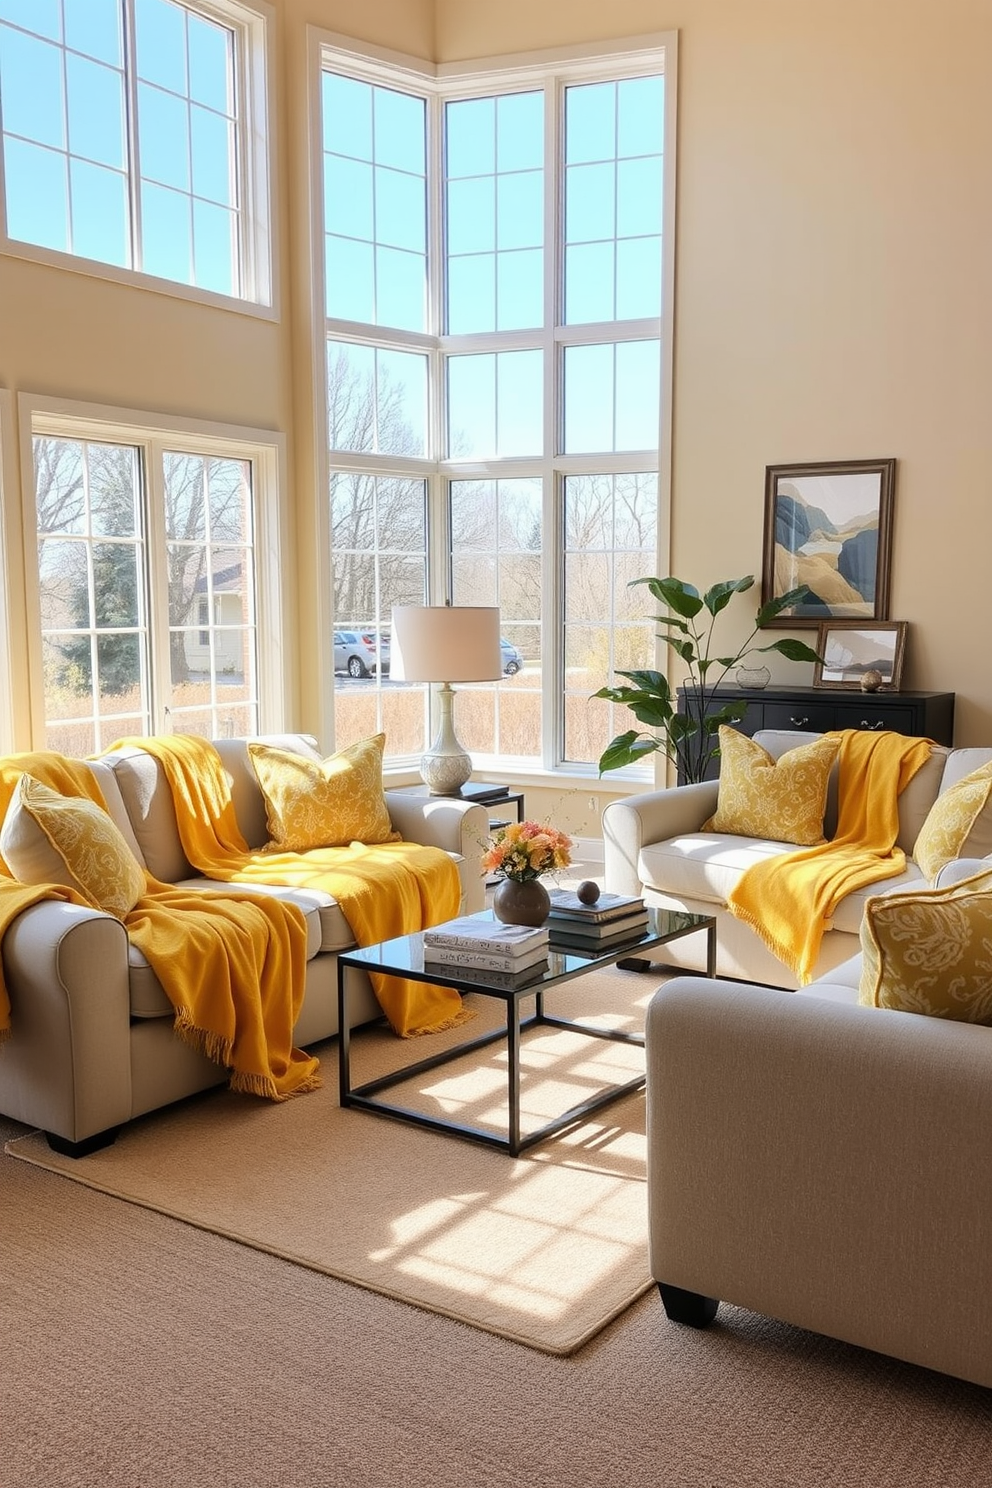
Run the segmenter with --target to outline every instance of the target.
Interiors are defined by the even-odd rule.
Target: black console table
[[[737,727],[749,737],[763,729],[821,732],[844,729],[889,730],[913,737],[927,737],[940,744],[949,746],[953,743],[954,693],[914,691],[865,693],[855,689],[769,687],[756,689],[724,684],[714,689],[707,713],[717,712],[730,702],[743,702],[747,709]],[[690,710],[699,690],[692,688],[678,688],[679,712]],[[713,761],[707,773],[711,779],[718,775],[718,760]]]

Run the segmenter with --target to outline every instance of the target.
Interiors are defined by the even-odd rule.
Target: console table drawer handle
[[[790,716],[790,723],[797,728],[801,728],[808,723],[808,716],[798,718],[794,716]]]
[[[871,723],[866,719],[861,719],[860,728],[876,731],[882,729],[884,726],[884,720],[880,719],[873,723]]]

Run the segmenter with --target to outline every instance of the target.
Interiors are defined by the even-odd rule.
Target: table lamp
[[[453,722],[454,691],[450,684],[499,680],[502,675],[499,611],[497,607],[433,606],[394,606],[392,612],[390,679],[441,684],[437,694],[440,712],[437,735],[420,762],[421,775],[431,795],[456,796],[473,771],[470,757],[455,737]]]

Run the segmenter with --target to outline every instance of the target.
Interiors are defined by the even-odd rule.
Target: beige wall
[[[307,22],[440,62],[677,28],[680,48],[673,571],[701,583],[760,568],[765,464],[895,455],[898,462],[891,616],[911,622],[905,684],[958,693],[958,743],[992,739],[992,676],[984,663],[979,610],[992,534],[992,299],[987,290],[992,198],[987,152],[992,133],[992,95],[984,72],[992,47],[992,7],[982,0],[749,0],[500,0],[278,0],[276,101],[281,319],[276,323],[0,256],[0,386],[283,430],[289,435],[289,508],[297,566],[295,649],[304,678],[313,671],[314,507],[305,68]],[[312,689],[303,685],[295,725],[318,727]],[[778,664],[776,680],[807,681],[808,668]],[[6,488],[7,528],[17,536],[16,492]]]

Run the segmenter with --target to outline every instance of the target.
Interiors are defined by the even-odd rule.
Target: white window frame
[[[599,779],[596,764],[563,763],[561,620],[564,582],[560,484],[565,475],[656,471],[658,480],[656,573],[669,570],[672,466],[672,401],[678,32],[629,37],[621,41],[435,65],[311,26],[308,31],[314,358],[316,509],[315,592],[319,595],[316,642],[321,688],[321,729],[326,737],[334,738],[331,586],[324,567],[329,561],[328,479],[332,464],[426,478],[428,485],[428,603],[439,604],[450,598],[450,547],[445,494],[449,479],[508,479],[534,475],[544,482],[541,655],[554,658],[554,670],[542,678],[542,760],[474,757],[478,768],[510,769],[517,777]],[[617,321],[572,328],[546,314],[542,330],[448,336],[434,331],[422,333],[328,321],[325,302],[321,152],[321,74],[325,65],[342,67],[371,83],[413,91],[428,98],[428,242],[430,326],[440,326],[444,259],[439,249],[443,183],[441,111],[448,101],[546,85],[553,76],[558,92],[573,83],[663,71],[665,79],[661,316],[656,319],[623,322],[622,336],[616,338]],[[542,457],[471,462],[444,459],[444,359],[450,352],[496,351],[540,346],[546,359],[562,357],[565,346],[648,338],[660,340],[659,449],[606,456],[558,455],[558,432],[553,425],[553,377],[545,378],[544,451]],[[427,460],[329,453],[326,436],[326,342],[329,336],[426,353],[433,387],[428,403],[434,410]],[[546,193],[545,304],[549,304],[560,275],[557,205]],[[649,766],[616,773],[616,782],[641,786],[654,776]],[[561,160],[557,107],[545,121],[555,159]],[[417,762],[393,759],[396,769]],[[430,219],[439,224],[432,241]],[[663,658],[658,644],[655,665]]]
[[[3,151],[0,147],[0,253],[45,264],[271,320],[279,319],[277,239],[273,226],[277,204],[275,198],[274,141],[269,78],[274,77],[276,8],[267,0],[181,0],[185,7],[234,30],[236,84],[240,90],[242,125],[238,135],[238,174],[242,200],[239,247],[243,285],[239,295],[229,295],[13,238],[7,232]],[[129,62],[124,75],[132,82]]]
[[[19,690],[18,683],[25,684],[23,651],[18,647],[16,658],[10,639],[23,623],[11,581],[10,558],[11,551],[8,512],[16,509],[14,495],[18,488],[16,452],[17,448],[14,397],[8,389],[0,387],[0,674],[0,749],[9,752],[17,747],[14,725],[14,698]]]
[[[248,461],[252,466],[259,706],[259,727],[262,732],[282,732],[292,714],[297,674],[286,658],[290,600],[283,580],[281,554],[289,552],[286,516],[280,492],[286,489],[286,443],[284,435],[251,428],[147,413],[24,393],[18,396],[21,472],[21,509],[30,708],[30,740],[26,747],[42,748],[46,733],[41,613],[37,563],[37,520],[33,448],[34,435],[134,444],[146,451],[149,604],[150,700],[153,734],[170,733],[165,692],[170,675],[169,656],[168,595],[162,591],[161,577],[166,572],[164,498],[161,457],[165,450]]]

